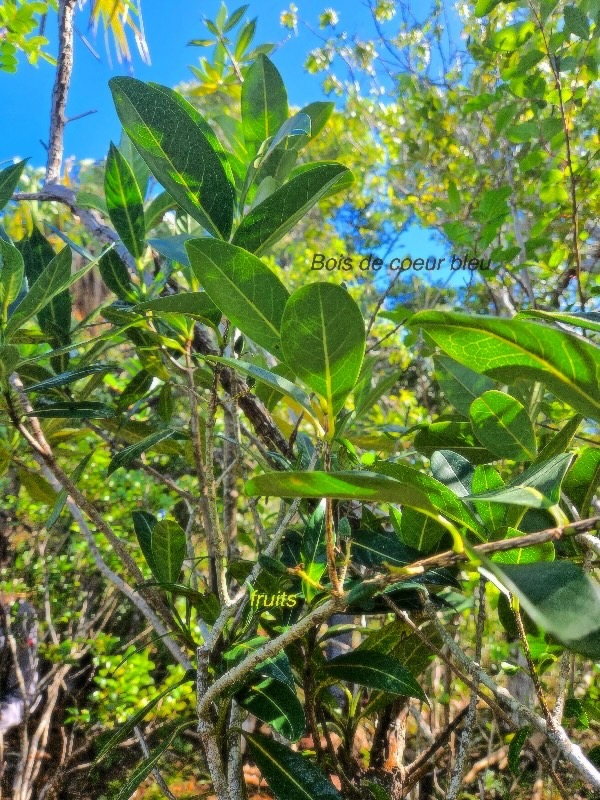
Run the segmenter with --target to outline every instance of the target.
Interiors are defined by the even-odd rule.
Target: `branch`
[[[46,184],[59,182],[64,150],[64,131],[67,120],[66,115],[66,105],[73,67],[73,50],[74,16],[76,0],[59,0],[58,26],[59,46],[56,71],[52,95],[50,127],[47,165],[46,170]]]

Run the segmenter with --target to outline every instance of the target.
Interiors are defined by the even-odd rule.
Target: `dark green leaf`
[[[0,378],[6,380],[14,370],[20,359],[19,349],[13,345],[0,345]]]
[[[57,402],[40,407],[27,414],[39,418],[58,418],[81,419],[102,419],[116,415],[114,410],[110,407],[101,402],[93,401],[65,402]]]
[[[431,458],[435,451],[444,450],[450,450],[458,455],[466,458],[472,464],[488,463],[496,460],[496,456],[480,444],[474,435],[470,422],[447,420],[440,420],[432,423],[420,429],[414,439],[414,446],[416,450],[426,456]]]
[[[392,694],[417,698],[423,701],[428,702],[425,694],[411,673],[401,664],[393,658],[383,653],[367,650],[356,650],[356,651],[341,655],[327,662],[323,669],[324,673],[329,676],[352,683],[357,683],[368,688],[382,690]]]
[[[283,311],[289,296],[287,290],[276,275],[259,259],[246,251],[227,243],[206,239],[194,239],[185,245],[194,273],[213,302],[233,324],[258,344],[276,355],[281,354],[280,331]]]
[[[530,733],[530,726],[525,726],[516,732],[510,742],[508,754],[508,762],[510,771],[515,776],[519,774],[519,760],[522,749]]]
[[[99,264],[100,273],[104,282],[109,289],[121,299],[127,301],[135,301],[137,295],[136,288],[132,282],[127,266],[120,256],[116,252],[112,248],[101,257]]]
[[[182,105],[170,96],[169,92],[128,77],[116,77],[109,82],[121,123],[139,152],[156,178],[171,195],[177,203],[213,235],[225,238],[230,234],[233,217],[234,191],[220,158],[205,134]]]
[[[593,497],[600,483],[600,448],[594,447],[585,447],[578,455],[576,461],[566,475],[563,486],[565,494],[574,504],[583,518],[588,514]]]
[[[469,410],[472,402],[484,392],[494,388],[494,384],[492,380],[475,372],[466,366],[445,356],[439,356],[435,358],[437,380],[448,402],[465,417],[469,417]]]
[[[430,517],[412,508],[405,508],[402,513],[399,539],[406,545],[417,550],[421,553],[427,553],[432,550],[446,533],[446,529]]]
[[[0,325],[7,317],[9,305],[19,296],[24,276],[24,265],[22,256],[18,249],[12,244],[0,239]]]
[[[107,471],[108,476],[121,467],[127,467],[144,452],[160,442],[173,436],[177,432],[173,429],[169,428],[165,428],[154,433],[135,444],[131,445],[118,453],[112,458]]]
[[[136,260],[142,257],[145,248],[144,241],[146,233],[142,196],[131,168],[121,153],[111,142],[106,163],[104,185],[108,213],[116,231],[127,249]]]
[[[500,458],[507,458],[517,461],[533,460],[536,455],[536,443],[532,424],[526,410],[519,401],[507,394],[494,390],[486,392],[472,403],[470,410],[470,418],[474,433],[484,446]]]
[[[460,455],[450,450],[440,450],[433,453],[431,457],[431,470],[434,478],[442,483],[446,486],[458,497],[469,495],[471,491],[471,483],[474,469],[470,463]]]
[[[132,310],[136,312],[151,311],[159,313],[171,313],[188,315],[198,319],[205,319],[214,327],[218,326],[222,316],[221,312],[210,298],[206,292],[180,292],[180,293],[157,298],[137,304]]]
[[[28,159],[24,159],[0,171],[0,211],[4,208],[11,199],[16,188],[26,163]]]
[[[286,362],[291,369],[325,400],[331,429],[334,419],[343,406],[346,397],[356,383],[364,357],[365,339],[364,321],[358,305],[342,287],[322,282],[310,284],[299,289],[291,296],[285,308],[281,325],[281,343]]]
[[[152,558],[156,569],[155,576],[158,580],[170,583],[177,582],[186,554],[186,536],[184,530],[173,520],[159,520],[153,528],[151,538]]]
[[[489,465],[476,466],[473,475],[471,488],[472,494],[476,496],[489,493],[499,489],[504,486],[502,479],[496,469]],[[485,501],[472,502],[472,505],[491,535],[496,530],[502,526],[504,518],[505,510],[501,505],[493,502]]]
[[[46,523],[46,529],[50,530],[58,519],[67,501],[67,493],[66,489],[61,489],[59,493],[54,506]],[[92,454],[90,453],[81,460],[70,475],[71,480],[75,485],[78,482],[91,458]]]
[[[247,150],[251,156],[255,155],[263,141],[274,135],[287,119],[288,115],[288,104],[286,90],[282,79],[276,67],[265,55],[259,55],[247,71],[242,87],[241,104],[243,131]]]
[[[157,523],[157,518],[148,512],[139,510],[132,513],[132,519],[136,536],[145,559],[152,572],[156,576],[158,571],[155,564],[152,549],[152,535],[154,528]]]
[[[153,381],[152,375],[143,368],[135,374],[125,387],[118,399],[117,406],[119,410],[123,410],[143,397],[150,388]]]
[[[303,707],[294,689],[285,683],[269,678],[247,689],[239,700],[240,704],[256,717],[269,725],[288,740],[296,741],[303,735],[306,725]]]
[[[178,206],[168,192],[163,191],[151,200],[145,211],[146,227],[147,231],[150,231],[162,222],[165,214],[169,211],[174,209]]]
[[[319,200],[336,192],[349,187],[353,181],[353,175],[347,168],[335,162],[316,163],[303,166],[303,172],[295,175],[283,186],[271,194],[248,213],[242,220],[233,237],[232,243],[260,256],[284,236]]]
[[[531,309],[524,311],[518,313],[517,318],[535,317],[545,321],[569,325],[589,330],[596,332],[600,332],[600,312],[550,312]]]
[[[590,27],[589,19],[584,11],[576,5],[567,5],[564,9],[564,33],[572,33],[585,40],[589,39]]]
[[[332,102],[317,101],[304,106],[299,113],[309,115],[311,122],[310,135],[312,140],[319,134],[327,123],[336,105]]]
[[[306,758],[284,745],[258,733],[251,734],[244,731],[252,758],[260,770],[278,800],[342,800],[342,796],[333,786],[322,771]]]
[[[423,311],[412,317],[408,324],[415,327],[422,327],[441,348],[453,358],[495,379],[511,382],[519,378],[528,378],[542,383],[559,398],[584,415],[596,419],[600,419],[600,395],[598,391],[598,376],[600,369],[600,349],[578,337],[531,322],[437,311]]]
[[[77,381],[92,374],[104,372],[117,369],[116,365],[106,364],[95,364],[95,365],[62,373],[37,383],[31,385],[26,388],[25,392],[39,392],[67,385]]]

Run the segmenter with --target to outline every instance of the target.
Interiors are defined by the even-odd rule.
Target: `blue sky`
[[[68,116],[75,116],[94,109],[98,112],[67,124],[65,143],[65,157],[100,159],[105,157],[110,140],[119,141],[120,128],[107,83],[112,76],[126,74],[172,86],[192,78],[188,65],[196,63],[203,50],[185,45],[191,38],[204,38],[209,35],[202,21],[204,16],[214,20],[221,0],[169,0],[167,4],[156,0],[143,0],[144,23],[151,59],[150,66],[142,62],[132,41],[132,65],[109,60],[101,32],[94,40],[88,29],[88,8],[81,11],[76,18],[79,30],[90,39],[100,58],[95,58],[78,35],[75,41],[74,69],[67,110]],[[0,143],[0,166],[5,159],[30,157],[33,165],[44,166],[45,151],[41,142],[47,139],[50,102],[54,68],[43,60],[36,69],[22,57],[17,74],[0,73],[0,105],[5,110]],[[290,104],[299,106],[324,97],[321,87],[322,76],[309,74],[301,67],[308,51],[319,44],[319,40],[301,24],[298,36],[280,26],[279,15],[289,4],[287,0],[263,2],[254,1],[248,10],[247,18],[259,17],[255,43],[270,41],[281,44],[271,57],[283,75],[288,91]],[[369,9],[363,0],[345,0],[341,2],[318,0],[296,0],[300,15],[319,34],[318,16],[326,6],[336,8],[340,17],[339,27],[351,34],[371,29]],[[402,236],[393,254],[448,255],[448,249],[441,240],[414,224]],[[48,19],[47,35],[51,38],[51,50],[55,53],[56,35],[56,17]],[[454,286],[464,283],[458,272],[451,280]],[[241,0],[227,3],[230,12],[237,7]]]

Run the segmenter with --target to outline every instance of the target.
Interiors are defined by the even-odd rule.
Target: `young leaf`
[[[528,378],[543,383],[557,397],[587,417],[600,420],[600,395],[598,391],[598,376],[600,369],[600,348],[567,333],[531,322],[437,311],[423,311],[414,315],[407,324],[423,328],[440,347],[454,359],[495,379],[511,382],[519,378]]]
[[[365,339],[364,319],[356,303],[342,287],[326,283],[314,283],[297,290],[290,298],[285,308],[281,325],[281,343],[286,362],[305,382],[325,400],[331,429],[334,419],[343,406],[345,399],[356,383],[364,357]]]
[[[393,658],[381,652],[366,650],[358,650],[342,655],[328,661],[322,668],[326,675],[345,681],[358,684],[368,688],[382,690],[391,694],[412,697],[428,702],[425,694],[411,673]]]
[[[258,151],[262,142],[274,135],[287,119],[288,115],[288,108],[287,93],[282,79],[277,69],[268,57],[261,54],[249,68],[242,85],[241,103],[243,131],[246,147],[250,156],[254,156]]]
[[[184,108],[165,91],[130,77],[115,77],[109,81],[118,115],[124,128],[153,174],[179,205],[213,235],[223,239],[229,237],[233,218],[234,190],[220,158],[204,133]]]
[[[155,576],[157,580],[169,583],[176,583],[178,579],[186,553],[186,539],[185,532],[175,521],[167,520],[160,520],[154,526],[151,539],[152,559],[156,569]]]
[[[306,758],[282,744],[258,733],[251,734],[245,731],[243,733],[247,741],[252,758],[260,770],[278,800],[342,800],[342,796],[333,786],[322,771]]]
[[[283,313],[289,294],[279,278],[260,260],[251,254],[231,244],[207,239],[193,239],[185,245],[193,271],[210,298],[231,322],[259,345],[276,355],[281,355],[280,330]]]
[[[16,188],[26,163],[28,159],[25,159],[0,171],[0,211],[4,208],[11,199]]]
[[[127,249],[136,260],[142,257],[145,248],[144,241],[146,233],[142,195],[130,166],[118,149],[111,141],[105,169],[104,186],[108,212],[116,231]]]
[[[500,458],[507,458],[517,461],[533,460],[536,455],[535,436],[530,418],[522,404],[510,395],[494,390],[486,392],[472,403],[470,410],[470,418],[474,433],[482,444]]]
[[[269,725],[288,740],[294,742],[298,740],[305,731],[306,723],[303,706],[297,696],[295,690],[285,683],[269,678],[244,691],[239,700],[240,704],[256,717]]]
[[[321,199],[349,187],[354,179],[352,173],[345,167],[335,162],[324,162],[303,166],[303,171],[293,177],[283,186],[271,194],[248,213],[242,220],[234,235],[232,243],[256,254],[261,255],[280,239]]]
[[[24,265],[22,256],[18,249],[13,245],[0,239],[0,323],[6,320],[9,306],[19,295],[24,275]]]

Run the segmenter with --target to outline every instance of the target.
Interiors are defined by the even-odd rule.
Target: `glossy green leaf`
[[[185,108],[166,91],[130,77],[116,77],[109,81],[118,115],[124,128],[153,174],[178,204],[208,231],[218,237],[227,238],[230,234],[233,218],[234,190],[220,158],[207,137]]]
[[[421,428],[416,435],[414,441],[414,449],[424,455],[431,458],[435,451],[444,450],[450,450],[463,457],[473,464],[487,463],[496,460],[496,456],[481,444],[474,435],[471,425],[467,421],[441,420],[432,423]]]
[[[583,419],[581,415],[575,415],[552,437],[538,454],[531,466],[537,465],[537,464],[550,459],[557,455],[566,451],[570,445]]]
[[[39,407],[27,414],[39,418],[89,419],[103,419],[115,416],[115,410],[101,402],[95,401],[66,401],[62,402],[57,402]]]
[[[490,390],[472,402],[470,410],[470,418],[474,433],[484,446],[500,458],[507,458],[518,461],[534,460],[537,451],[533,426],[525,408],[518,400],[500,391]]]
[[[107,372],[111,370],[117,369],[116,365],[108,364],[95,364],[88,367],[69,371],[59,374],[37,383],[27,386],[25,390],[27,393],[32,392],[40,392],[68,385],[90,375],[98,373]]]
[[[561,483],[573,458],[573,454],[561,454],[548,461],[529,468],[505,486],[494,490],[468,496],[464,500],[475,501],[486,500],[490,502],[526,506],[532,508],[550,508],[559,502]]]
[[[269,725],[276,731],[290,741],[295,742],[303,735],[306,725],[306,721],[302,704],[298,698],[294,689],[285,683],[270,678],[250,687],[239,699],[240,704],[256,717]]]
[[[153,575],[156,577],[158,573],[154,560],[152,549],[152,534],[157,522],[157,518],[148,512],[140,510],[132,512],[132,519],[135,533],[143,555]]]
[[[555,549],[552,541],[525,548],[516,548],[513,550],[499,552],[492,556],[492,562],[502,564],[525,564],[546,561],[553,561],[555,556]],[[522,536],[522,531],[509,527],[502,538],[507,539]]]
[[[104,187],[108,213],[116,231],[127,249],[135,259],[139,259],[143,255],[145,247],[144,242],[146,230],[142,196],[131,168],[123,156],[111,141],[105,169]]]
[[[249,153],[252,157],[258,150],[263,141],[274,135],[287,119],[288,115],[288,106],[287,93],[282,78],[274,64],[266,56],[261,54],[256,59],[247,71],[242,87],[241,100],[242,122],[245,144]]]
[[[324,773],[308,759],[284,745],[259,733],[251,734],[244,731],[251,756],[269,785],[277,800],[342,800],[342,796],[329,781]]]
[[[71,275],[71,261],[72,255],[69,248],[65,246],[52,260],[35,281],[23,299],[16,307],[10,317],[5,329],[5,338],[8,342],[22,326],[45,307],[60,293],[67,289],[95,266],[96,261],[90,262]]]
[[[121,467],[127,468],[133,460],[137,459],[140,455],[155,445],[164,440],[172,437],[177,432],[169,427],[156,432],[136,443],[122,450],[112,458],[107,471],[108,476]]]
[[[423,328],[446,353],[456,360],[495,379],[511,382],[519,378],[527,378],[540,382],[558,397],[585,416],[600,419],[600,396],[598,389],[600,370],[600,349],[578,337],[531,322],[437,311],[422,311],[411,318],[408,325]]]
[[[0,211],[4,208],[11,199],[14,192],[17,186],[26,163],[28,159],[24,159],[0,171]]]
[[[412,697],[428,702],[425,694],[413,676],[403,665],[384,653],[367,650],[357,650],[342,655],[328,661],[323,668],[323,672],[328,676],[352,683],[357,683],[368,688],[382,690],[392,694]]]
[[[434,549],[438,543],[447,532],[446,529],[429,516],[418,511],[412,508],[405,508],[402,513],[399,538],[406,545],[413,548],[421,553],[427,553]]]
[[[440,450],[433,453],[431,457],[431,470],[434,478],[447,487],[455,495],[459,497],[470,495],[472,478],[474,469],[472,465],[467,460],[457,453],[451,450]]]
[[[436,519],[441,515],[460,523],[476,533],[480,531],[479,525],[471,516],[459,500],[442,484],[412,468],[397,464],[385,463],[376,465],[377,472],[343,472],[327,473],[318,471],[308,472],[288,472],[263,474],[247,482],[245,489],[248,496],[261,496],[348,499],[401,504],[415,508]]]
[[[8,313],[8,307],[19,295],[24,276],[24,265],[22,256],[18,249],[13,245],[0,239],[0,320],[5,320]]]
[[[600,447],[584,447],[577,456],[575,462],[568,472],[563,483],[564,492],[579,511],[580,515],[584,518],[588,515],[593,498],[600,483]]]
[[[531,309],[518,313],[517,319],[534,317],[548,322],[559,323],[576,327],[596,332],[600,332],[600,312],[550,312]]]
[[[158,580],[170,583],[177,583],[183,562],[186,556],[186,536],[184,530],[173,520],[159,520],[154,526],[151,537],[152,559],[156,569],[155,576]]]
[[[126,301],[134,301],[137,295],[136,288],[132,282],[127,266],[123,260],[113,248],[103,255],[99,262],[99,270],[102,278],[107,287],[119,298]]]
[[[600,659],[600,586],[580,567],[568,561],[542,562],[518,565],[501,565],[486,561],[487,567],[509,591],[518,597],[524,610],[535,623],[553,635],[568,648],[594,659]]]
[[[180,234],[164,239],[159,239],[155,238],[147,240],[151,247],[166,258],[177,262],[186,266],[190,266],[188,255],[185,249],[185,243],[195,237],[189,234]]]
[[[194,273],[213,302],[234,325],[258,344],[276,355],[281,355],[280,332],[283,313],[289,294],[279,278],[258,258],[235,245],[208,239],[193,239],[185,245]]]
[[[299,289],[291,296],[285,308],[281,325],[281,343],[286,362],[305,383],[325,400],[331,428],[334,418],[343,406],[346,397],[353,388],[360,373],[365,347],[365,330],[363,317],[357,304],[342,287],[323,282],[310,284]]]
[[[180,292],[180,293],[157,298],[137,304],[134,308],[134,312],[152,311],[164,314],[181,314],[208,321],[214,327],[218,326],[222,316],[221,312],[210,298],[206,292]]]
[[[308,115],[311,121],[310,135],[312,140],[322,131],[330,117],[335,107],[333,102],[316,101],[304,106],[299,113]]]
[[[271,371],[253,364],[229,358],[212,356],[207,356],[206,360],[212,363],[222,363],[241,373],[252,377],[291,399],[303,408],[307,413],[311,419],[315,419],[315,412],[312,407],[308,394],[294,384],[290,381]]]
[[[475,372],[467,366],[445,356],[439,356],[434,359],[436,367],[436,378],[448,402],[465,417],[469,417],[469,410],[472,402],[484,392],[494,388],[494,382],[485,376]]]
[[[353,183],[353,175],[347,168],[335,162],[317,163],[303,166],[303,172],[295,175],[283,186],[271,194],[248,213],[242,220],[233,237],[232,243],[260,256],[284,236],[320,199],[347,188]]]
[[[490,465],[476,466],[473,474],[471,487],[472,495],[480,495],[497,490],[505,485],[497,470]],[[501,505],[493,502],[485,501],[477,501],[472,503],[473,508],[480,518],[485,526],[491,534],[503,525],[505,510]]]

